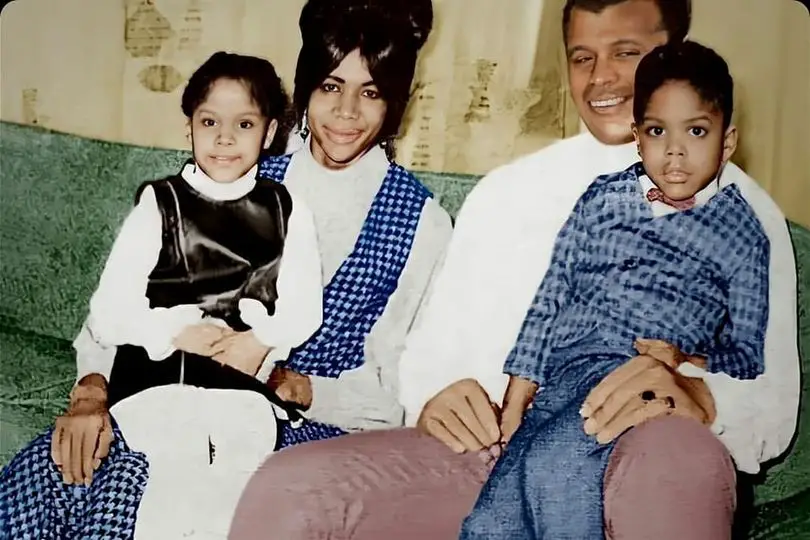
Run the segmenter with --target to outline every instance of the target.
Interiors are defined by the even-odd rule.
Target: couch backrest
[[[64,339],[72,339],[86,314],[88,300],[93,291],[116,232],[132,204],[135,191],[141,182],[174,173],[188,157],[188,152],[148,148],[93,140],[0,121],[0,288],[0,324]],[[810,486],[810,467],[801,466],[802,461],[810,462],[810,414],[802,414],[801,435],[789,460],[777,467],[776,474],[758,493],[760,501],[778,499]],[[810,232],[796,225],[790,225],[799,267],[801,345],[805,373],[810,372]],[[425,182],[453,217],[477,179],[473,176],[421,172],[416,175]],[[810,380],[804,377],[804,395],[810,395]]]

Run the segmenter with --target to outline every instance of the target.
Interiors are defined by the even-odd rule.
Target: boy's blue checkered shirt
[[[594,355],[636,356],[633,344],[636,337],[665,340],[679,347],[685,354],[705,356],[710,370],[746,380],[764,372],[763,348],[768,319],[769,242],[758,219],[734,183],[724,188],[703,205],[655,218],[638,179],[645,172],[640,162],[623,171],[598,177],[584,193],[558,235],[549,268],[533,300],[516,343],[505,364],[504,372],[548,386],[567,364]]]

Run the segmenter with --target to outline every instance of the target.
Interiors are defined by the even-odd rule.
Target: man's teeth
[[[593,107],[609,107],[618,105],[626,101],[626,97],[618,97],[609,99],[602,100],[590,101],[590,105]]]

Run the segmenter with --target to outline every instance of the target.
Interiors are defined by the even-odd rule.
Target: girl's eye
[[[653,126],[646,129],[646,134],[653,137],[659,137],[664,134],[664,129],[661,127],[657,126]]]
[[[201,120],[202,125],[206,127],[211,127],[215,125],[216,123],[213,119],[209,118],[205,118]]]
[[[331,93],[332,92],[337,92],[339,89],[337,85],[333,83],[324,83],[321,85],[321,89],[325,92]]]
[[[240,123],[240,127],[243,129],[249,129],[253,127],[254,126],[253,122],[249,121],[243,121],[241,122]]]
[[[377,99],[381,96],[377,90],[368,89],[364,91],[363,95],[368,98],[371,99]]]

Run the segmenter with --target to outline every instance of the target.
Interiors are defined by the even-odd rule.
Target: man
[[[235,538],[453,538],[474,503],[500,445],[497,404],[507,381],[501,370],[548,265],[556,235],[580,195],[597,175],[622,170],[637,160],[631,132],[633,83],[636,64],[645,53],[669,40],[684,40],[691,20],[689,0],[568,0],[562,15],[572,97],[589,132],[567,139],[491,172],[475,187],[461,210],[445,264],[401,360],[400,393],[408,424],[433,437],[409,430],[351,435],[282,452],[270,459],[245,493],[230,537]],[[608,376],[585,400],[593,421],[582,427],[605,442],[619,437],[604,480],[605,526],[609,539],[729,538],[735,506],[735,470],[757,472],[760,464],[784,452],[795,430],[799,393],[795,263],[784,217],[768,195],[735,165],[725,169],[756,212],[771,242],[770,315],[765,347],[765,374],[752,381],[739,381],[722,374],[709,374],[694,366],[682,365],[676,370],[644,353]],[[641,396],[649,391],[674,398],[677,414],[653,419]],[[260,527],[268,508],[276,508],[270,522]]]

